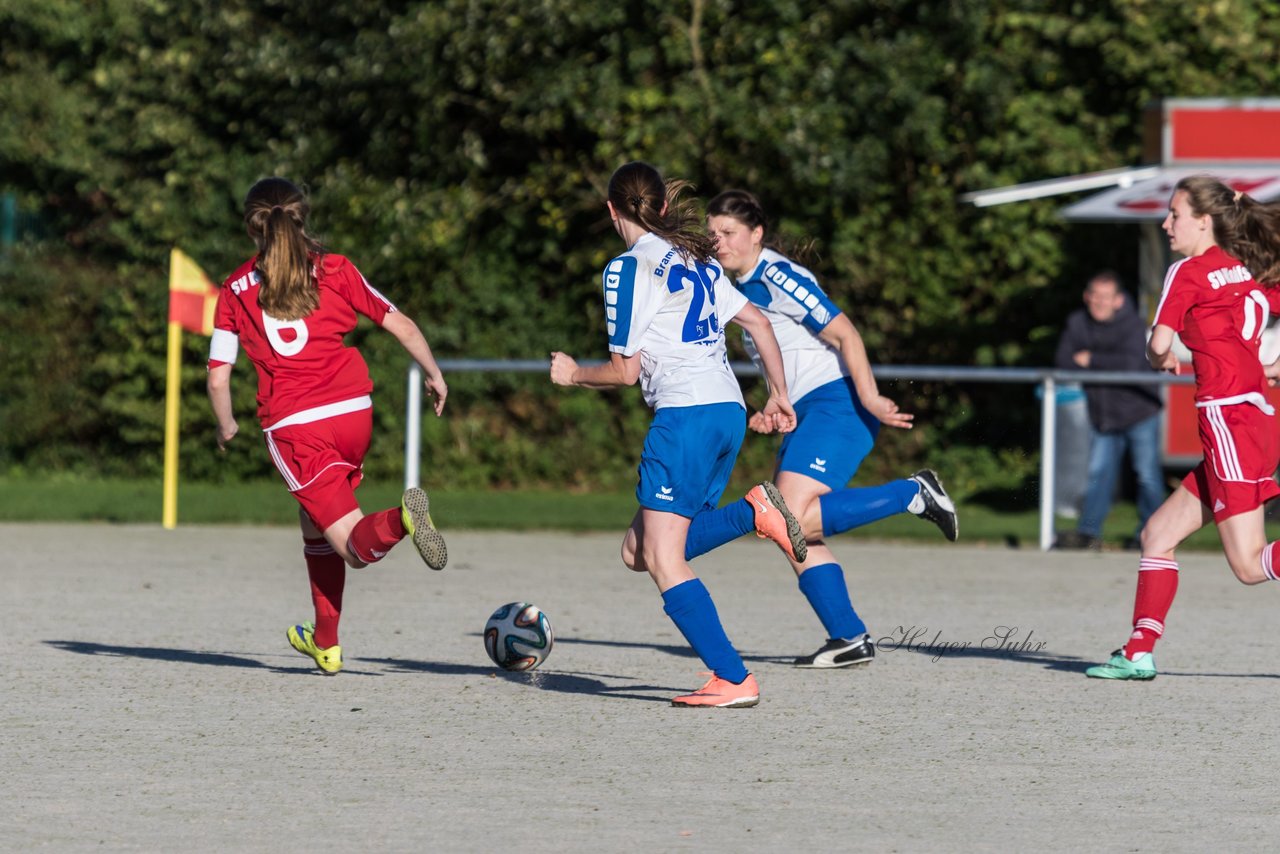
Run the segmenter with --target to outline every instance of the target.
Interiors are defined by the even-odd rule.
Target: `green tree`
[[[0,187],[43,218],[50,239],[17,252],[0,274],[0,303],[21,333],[0,343],[9,370],[0,382],[0,461],[92,471],[157,472],[162,412],[165,259],[176,244],[221,278],[252,250],[239,225],[239,199],[256,178],[281,173],[310,185],[317,229],[333,250],[349,254],[376,286],[422,323],[439,356],[538,358],[557,348],[585,358],[604,356],[598,271],[621,247],[602,213],[603,185],[620,162],[643,158],[711,193],[743,185],[761,196],[782,235],[816,239],[815,272],[865,333],[875,361],[967,365],[1043,365],[1085,273],[1101,264],[1132,270],[1132,241],[1119,230],[1066,225],[1055,216],[1060,199],[978,211],[957,201],[963,191],[1135,163],[1141,154],[1141,111],[1154,97],[1265,94],[1276,88],[1276,4],[1233,0],[1172,6],[1148,2],[834,0],[826,5],[690,0],[686,3],[477,0],[384,3],[245,0],[0,3]],[[454,376],[449,418],[425,422],[432,464],[458,484],[626,484],[647,418],[634,390],[608,395],[552,389],[542,376]],[[1018,478],[1031,469],[1038,412],[1028,390],[930,383],[889,389],[919,415],[920,429],[884,437],[869,477],[925,460]],[[185,345],[183,464],[189,477],[266,475],[266,458],[246,441],[225,460],[209,452],[212,423],[203,400],[202,342],[189,336]],[[387,335],[356,331],[376,379],[380,435],[397,436],[403,416],[405,359]],[[376,477],[399,471],[399,441],[379,440],[366,467]],[[242,367],[234,380],[241,417],[252,415],[252,373]],[[767,469],[770,443],[749,442],[744,467]]]

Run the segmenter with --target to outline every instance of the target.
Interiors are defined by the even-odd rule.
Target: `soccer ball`
[[[499,667],[509,671],[525,671],[535,669],[546,659],[553,645],[553,632],[547,617],[537,606],[523,602],[512,602],[499,607],[487,621],[484,634],[485,647],[489,656]]]

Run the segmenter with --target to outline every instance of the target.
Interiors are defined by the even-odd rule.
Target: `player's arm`
[[[756,306],[747,302],[730,320],[744,329],[750,336],[760,357],[770,397],[761,413],[766,424],[770,422],[776,431],[785,433],[794,430],[796,423],[795,411],[789,399],[781,351],[769,320]]]
[[[1172,353],[1172,346],[1174,330],[1165,324],[1157,324],[1153,329],[1146,346],[1147,358],[1152,367],[1158,370],[1176,373],[1178,368],[1178,358]]]
[[[867,355],[864,342],[851,320],[843,313],[835,316],[818,334],[822,340],[838,350],[853,382],[859,398],[864,408],[881,422],[889,426],[908,429],[912,427],[913,415],[901,412],[896,403],[880,394]]]
[[[230,387],[230,380],[232,365],[223,363],[210,367],[207,380],[207,390],[217,422],[217,442],[219,449],[225,449],[226,444],[238,433],[238,425],[234,416]]]
[[[441,371],[423,334],[415,322],[400,311],[391,311],[386,314],[382,321],[382,328],[391,333],[406,351],[422,368],[424,376],[424,384],[428,391],[435,399],[433,407],[436,415],[441,415],[448,395],[448,388]]]
[[[562,352],[556,351],[551,354],[550,376],[554,384],[568,386],[578,386],[595,389],[606,389],[633,385],[638,381],[641,367],[641,355],[639,351],[629,356],[625,356],[619,353],[611,353],[609,361],[598,365],[581,366],[570,356]]]

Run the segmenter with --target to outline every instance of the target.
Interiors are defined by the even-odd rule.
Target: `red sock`
[[[323,650],[338,643],[338,625],[341,613],[346,567],[345,562],[324,538],[315,539],[304,537],[304,556],[306,561],[315,613],[314,643]]]
[[[364,563],[373,563],[383,558],[395,544],[405,537],[400,507],[395,507],[365,516],[353,528],[348,541],[348,549]]]
[[[1277,572],[1280,572],[1280,540],[1269,544],[1263,549],[1261,557],[1262,570],[1267,579],[1271,581],[1277,581]]]
[[[1155,643],[1163,634],[1164,622],[1175,596],[1178,584],[1178,562],[1168,559],[1142,557],[1140,563],[1133,618],[1134,631],[1125,646],[1125,655],[1132,660],[1139,654],[1153,651]]]

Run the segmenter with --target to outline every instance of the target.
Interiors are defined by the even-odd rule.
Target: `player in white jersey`
[[[645,163],[633,162],[621,166],[610,179],[606,203],[615,229],[629,248],[607,265],[602,278],[611,360],[601,365],[583,367],[563,352],[552,352],[551,378],[556,384],[606,388],[640,383],[646,402],[656,411],[641,456],[637,497],[640,508],[624,538],[621,557],[629,569],[650,574],[664,599],[664,610],[714,675],[699,691],[673,699],[673,705],[730,708],[757,705],[759,687],[725,634],[712,599],[685,559],[685,536],[692,519],[715,508],[728,481],[745,432],[745,402],[727,359],[723,326],[731,320],[753,335],[770,389],[769,400],[759,415],[774,431],[789,432],[796,425],[779,351],[767,318],[731,286],[713,257],[714,243],[699,227],[696,212],[678,200],[686,182],[664,183],[657,169]],[[771,501],[772,483],[752,489],[760,521],[756,529],[793,554],[801,533],[783,504]]]
[[[427,495],[419,488],[406,489],[400,506],[364,515],[353,493],[361,481],[361,465],[371,439],[373,384],[362,356],[343,342],[362,314],[393,335],[423,369],[427,391],[436,397],[436,415],[443,410],[448,387],[418,326],[370,286],[347,258],[328,252],[306,231],[309,202],[299,187],[282,178],[266,178],[252,186],[244,202],[244,223],[259,252],[229,276],[219,294],[210,349],[208,391],[218,425],[217,442],[221,449],[239,433],[230,390],[231,369],[241,348],[253,363],[258,375],[258,416],[270,455],[301,509],[299,514],[316,621],[290,626],[285,633],[291,645],[327,674],[337,673],[343,666],[338,630],[347,566],[362,567],[380,559],[408,535],[431,568],[442,569],[448,557],[443,539],[431,524]]]
[[[846,488],[864,457],[870,452],[880,424],[910,429],[913,418],[879,393],[861,337],[849,318],[828,298],[810,271],[766,244],[766,218],[758,199],[744,190],[728,190],[712,200],[707,209],[709,230],[717,240],[717,256],[726,271],[735,277],[738,289],[766,315],[782,352],[788,388],[796,407],[798,428],[782,440],[775,479],[786,505],[795,513],[807,539],[807,554],[791,561],[801,589],[827,632],[828,640],[816,653],[796,658],[795,666],[810,668],[842,667],[870,663],[876,652],[868,631],[851,604],[843,571],[822,539],[900,512],[910,512],[937,524],[949,541],[958,535],[956,511],[934,472],[924,469],[910,478],[867,488]],[[729,505],[695,520],[687,539],[686,557],[693,558],[749,531],[740,508]],[[776,432],[770,419],[759,413],[751,417],[749,427],[763,434]],[[747,336],[747,351],[758,362],[758,342]]]

